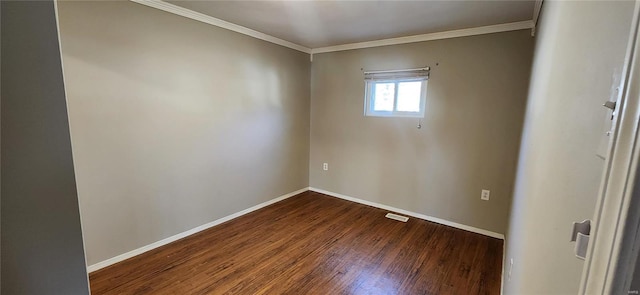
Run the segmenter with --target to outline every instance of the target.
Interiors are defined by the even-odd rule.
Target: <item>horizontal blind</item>
[[[364,71],[365,81],[378,81],[385,80],[408,79],[417,79],[428,80],[429,76],[430,68],[426,67],[427,68],[412,69],[400,70],[378,71]]]

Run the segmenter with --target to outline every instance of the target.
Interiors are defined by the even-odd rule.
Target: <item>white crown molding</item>
[[[531,29],[532,30],[531,35],[534,36],[536,31],[538,21],[541,10],[543,4],[543,0],[536,0],[534,6],[534,8],[532,20],[533,26]]]
[[[535,28],[535,19],[531,20],[463,29],[424,34],[362,42],[323,47],[313,49],[235,24],[188,9],[159,0],[130,0],[130,1],[167,12],[239,33],[299,51],[312,55],[310,58],[311,62],[313,54],[366,48],[411,43],[444,39],[495,33]],[[543,0],[537,0],[536,8],[539,12],[539,5]]]
[[[421,219],[440,224],[471,232],[476,233],[495,238],[504,240],[505,238],[504,234],[494,232],[446,220],[402,209],[357,198],[325,190],[312,187],[309,187],[309,190],[315,192],[349,201],[366,205],[386,210]]]
[[[270,35],[263,33],[238,25],[191,10],[159,0],[130,0],[130,1],[178,15],[208,24],[226,29],[262,40],[286,47],[309,54],[311,53],[311,49]]]
[[[146,252],[168,244],[212,227],[233,219],[281,201],[307,191],[310,189],[306,187],[295,191],[270,200],[233,214],[221,218],[200,226],[177,234],[153,243],[130,251],[116,256],[89,266],[87,268],[88,273],[90,273],[141,254]]]
[[[536,0],[534,6],[534,8],[532,20],[534,27],[536,26],[538,21],[541,10],[541,8],[543,4],[543,0]]]
[[[383,46],[402,44],[419,42],[453,38],[478,35],[528,29],[533,28],[533,21],[530,20],[524,21],[471,28],[447,31],[410,36],[377,40],[373,41],[362,42],[317,48],[311,49],[311,54],[358,49]]]

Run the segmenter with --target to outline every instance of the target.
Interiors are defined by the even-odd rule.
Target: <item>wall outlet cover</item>
[[[482,190],[481,195],[481,199],[484,200],[489,200],[490,198],[490,191],[488,190]]]

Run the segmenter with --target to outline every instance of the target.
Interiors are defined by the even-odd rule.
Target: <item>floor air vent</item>
[[[387,213],[385,217],[399,221],[403,222],[407,222],[409,218],[404,216],[399,215],[391,213]]]

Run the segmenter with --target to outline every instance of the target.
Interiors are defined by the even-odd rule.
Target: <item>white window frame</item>
[[[429,74],[430,69],[428,67],[419,69],[399,70],[365,72],[365,88],[364,111],[364,116],[381,117],[397,117],[420,118],[424,118],[426,102],[426,98]],[[398,102],[398,95],[399,83],[406,82],[415,82],[421,80],[420,104],[418,112],[397,111]],[[394,83],[394,104],[393,111],[378,111],[374,110],[375,100],[375,88],[376,84],[385,84],[387,83]]]

